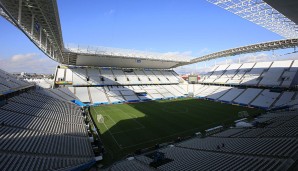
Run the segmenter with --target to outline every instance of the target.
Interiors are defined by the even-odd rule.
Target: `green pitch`
[[[179,100],[174,100],[156,101],[141,103],[124,104],[114,105],[109,105],[91,108],[91,113],[100,131],[101,135],[107,154],[104,158],[107,163],[119,159],[136,150],[153,146],[157,143],[169,142],[174,140],[178,137],[183,137],[192,135],[197,132],[216,126],[229,124],[238,119],[238,111],[247,111],[251,116],[257,114],[264,112],[258,109],[254,109],[203,100],[193,99],[181,99]],[[97,115],[103,115],[104,123],[97,122]]]

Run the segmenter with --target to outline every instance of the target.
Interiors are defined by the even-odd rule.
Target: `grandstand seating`
[[[233,103],[250,106],[253,106],[266,109],[274,107],[279,107],[289,105],[291,104],[289,103],[298,104],[298,99],[296,103],[294,97],[297,92],[289,91],[285,91],[280,93],[278,92],[273,92],[268,89],[245,88],[240,88],[223,86],[203,85],[194,85],[194,96],[200,98],[205,98],[217,101],[220,101],[228,103]]]
[[[272,64],[272,62],[257,62],[252,69],[245,74],[241,82],[241,84],[246,85],[258,85],[261,79],[261,74],[262,76],[263,72],[268,71],[269,68]]]
[[[245,89],[233,88],[225,94],[219,98],[220,101],[229,102],[233,102],[233,100],[237,97],[244,91],[245,91]]]
[[[103,88],[101,87],[89,87],[89,89],[91,97],[93,104],[107,104],[109,102],[106,96]]]
[[[2,94],[6,94],[12,92],[29,87],[33,86],[33,84],[23,80],[17,78],[11,74],[8,73],[2,70],[0,70],[0,95]]]
[[[128,102],[134,102],[152,100],[167,99],[185,97],[189,95],[199,98],[206,98],[211,100],[220,101],[228,103],[234,103],[242,105],[251,106],[267,109],[274,107],[278,107],[294,104],[298,104],[298,100],[294,99],[295,92],[289,92],[285,91],[280,93],[278,92],[273,92],[268,89],[252,88],[243,88],[209,85],[198,85],[151,85],[129,86],[114,86],[92,87],[72,87],[55,89],[53,90],[48,90],[54,93],[49,96],[64,100],[70,100],[79,99],[80,101],[97,105],[104,104],[108,104]],[[67,93],[62,92],[67,90]]]
[[[218,78],[220,79],[215,80],[214,84],[215,83],[223,84],[225,83],[230,79],[234,77],[238,70],[241,65],[242,64],[231,64],[226,70],[226,72],[220,77]]]
[[[228,65],[221,65],[217,67],[209,77],[203,80],[204,83],[213,83],[213,82],[221,77],[225,71],[227,69]]]
[[[202,97],[206,97],[212,94],[214,93],[212,92],[214,92],[220,88],[220,86],[205,86],[208,87],[203,90],[205,91],[201,91],[197,96]]]
[[[1,156],[8,156],[21,161],[30,160],[37,162],[44,162],[51,157],[52,162],[48,163],[48,168],[54,169],[71,167],[94,161],[94,157],[87,135],[86,129],[79,108],[72,104],[64,101],[78,100],[96,105],[176,98],[192,95],[196,97],[269,109],[286,105],[298,104],[298,97],[296,92],[288,91],[274,92],[265,87],[280,86],[288,87],[292,86],[296,76],[296,61],[285,61],[280,64],[275,62],[221,65],[215,67],[201,79],[202,84],[179,84],[180,80],[175,72],[167,70],[148,70],[126,69],[96,68],[57,68],[56,82],[71,82],[72,86],[65,87],[61,85],[59,88],[46,90],[42,89],[26,92],[8,99],[7,103],[0,108],[0,120],[3,134],[0,136],[5,137],[0,144]],[[250,129],[240,128],[234,128],[202,139],[196,138],[177,144],[173,147],[159,150],[173,161],[158,167],[159,170],[175,170],[187,169],[203,170],[218,169],[222,165],[227,169],[234,167],[241,169],[245,168],[282,169],[287,168],[294,163],[291,158],[297,153],[288,149],[297,149],[297,139],[292,138],[298,134],[297,127],[298,120],[295,115],[287,115],[282,117],[278,114],[268,115],[258,118],[258,122],[265,122],[269,124],[267,127]],[[153,160],[145,156],[138,156],[133,160],[122,161],[112,166],[110,170],[127,170],[128,166],[132,170],[151,170],[149,164]],[[31,84],[15,79],[18,81],[3,81],[0,85],[12,89],[16,87]],[[230,84],[237,85],[262,85],[262,88],[229,87]],[[211,167],[210,160],[203,160],[198,164],[197,160],[207,157],[213,159],[219,163]],[[43,147],[40,143],[51,140],[55,139],[47,146]],[[5,159],[0,168],[5,168],[10,161]],[[217,149],[217,144],[225,144],[225,149]],[[29,166],[22,162],[17,167],[25,168]],[[37,159],[32,159],[33,153],[41,156]],[[59,164],[52,164],[58,160],[63,161]],[[18,140],[25,142],[21,147]],[[33,150],[32,145],[33,143],[37,148]],[[16,137],[10,141],[8,137]],[[38,168],[37,164],[31,167]],[[47,156],[42,155],[47,152]],[[252,144],[251,148],[247,147]]]
[[[222,86],[220,87],[216,90],[207,96],[207,98],[216,100],[217,99],[224,95],[226,93],[231,89],[232,89],[232,87],[228,87]]]
[[[238,64],[222,65],[216,66],[209,72],[201,77],[200,83],[226,84],[229,85],[239,85],[258,86],[269,87],[276,86],[289,87],[293,86],[293,82],[297,76],[298,66],[298,60],[286,60],[284,61],[264,62],[250,63]]]
[[[89,162],[94,162],[94,154],[89,140],[87,134],[83,117],[81,114],[81,109],[72,103],[54,98],[55,94],[50,90],[32,90],[10,98],[6,102],[6,104],[0,107],[0,149],[1,153],[0,158],[0,170],[55,170],[79,167]]]
[[[100,78],[100,74],[98,69],[94,68],[90,68],[86,71],[88,71],[87,75],[89,78],[89,80],[90,84],[95,85],[99,85],[103,84]]]
[[[251,104],[251,106],[255,106],[260,107],[268,108],[275,102],[278,97],[279,97],[280,93],[272,92],[270,92],[270,91],[266,89],[267,90],[262,91],[257,97]]]
[[[129,86],[122,86],[114,86],[92,87],[75,87],[61,88],[57,89],[58,91],[54,95],[60,94],[62,89],[63,91],[67,91],[68,94],[72,94],[63,98],[68,98],[69,100],[78,99],[83,102],[90,103],[97,105],[102,104],[116,103],[129,102],[133,102],[151,100],[165,99],[183,97],[189,94],[183,88],[177,85],[151,85]],[[55,90],[49,90],[54,92]],[[60,98],[59,96],[55,98]]]
[[[197,138],[197,137],[159,149],[158,151],[164,154],[166,159],[171,161],[160,164],[156,169],[165,171],[170,170],[287,170],[292,167],[297,156],[298,148],[298,142],[297,138],[298,133],[297,128],[298,118],[297,111],[287,112],[269,112],[256,119],[256,121],[266,124],[266,126],[250,128],[232,128],[205,138]],[[118,162],[111,166],[108,170],[136,170],[140,169],[145,170],[152,170],[149,164],[155,160],[149,158],[147,153],[144,154],[136,156],[132,158]]]
[[[262,79],[259,84],[259,85],[274,86],[279,86],[282,82],[282,81],[281,77],[285,70],[288,70],[293,62],[292,60],[289,60],[285,61],[277,61],[273,62],[273,63],[269,69],[262,75]]]
[[[264,91],[262,89],[250,88],[247,89],[239,96],[233,101],[240,104],[249,105],[260,93],[260,92]]]
[[[57,67],[56,76],[56,83],[58,84],[66,82],[75,86],[98,85],[96,86],[111,85],[131,85],[154,84],[178,84],[180,81],[179,77],[174,71],[170,70],[148,70],[126,69],[122,69],[100,68],[78,68],[80,67],[72,68],[68,68],[64,66]]]
[[[75,92],[77,93],[75,93],[79,100],[86,103],[90,103],[89,93],[88,92],[88,88],[86,87],[75,87]]]
[[[246,63],[242,64],[240,68],[237,71],[236,69],[236,74],[226,82],[227,84],[238,85],[240,84],[243,78],[246,73],[246,72],[250,71],[255,64],[256,63]]]
[[[76,85],[88,85],[87,78],[86,69],[84,68],[74,68],[72,71],[73,75],[72,76],[73,80],[73,84]]]
[[[287,92],[283,92],[278,100],[278,102],[277,100],[275,104],[274,102],[274,106],[277,107],[282,106],[289,103],[292,99],[295,94],[295,92],[289,92],[285,91]]]

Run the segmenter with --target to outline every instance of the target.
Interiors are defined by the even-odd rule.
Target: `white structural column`
[[[18,23],[20,24],[21,23],[22,13],[22,0],[19,0],[19,4],[18,15]]]
[[[241,17],[245,19],[263,27],[288,39],[298,38],[298,32],[297,28],[298,26],[292,21],[276,10],[262,0],[207,0],[207,1],[220,7]]]
[[[47,54],[48,48],[48,36],[46,34],[45,43],[45,50]]]
[[[42,49],[42,27],[40,25],[39,32],[39,44]]]
[[[34,14],[30,17],[32,17],[31,20],[31,34],[33,37],[34,29],[34,21],[35,15]]]

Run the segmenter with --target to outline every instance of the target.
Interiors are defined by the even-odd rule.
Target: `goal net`
[[[98,114],[100,115],[97,115],[97,119],[98,123],[104,123],[104,118],[102,114]]]

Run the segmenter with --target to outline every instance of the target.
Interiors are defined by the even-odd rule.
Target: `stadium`
[[[234,14],[283,37],[285,39],[234,47],[190,59],[181,54],[171,54],[115,48],[69,48],[64,44],[57,0],[0,0],[0,15],[15,27],[43,53],[50,59],[59,63],[55,70],[54,79],[38,83],[18,78],[1,68],[0,77],[0,170],[105,170],[116,171],[163,170],[298,170],[298,60],[290,59],[282,60],[241,62],[227,63],[218,63],[204,73],[190,75],[187,82],[174,70],[177,68],[219,59],[229,59],[238,55],[279,50],[294,50],[294,56],[298,45],[298,3],[290,0],[205,0],[210,4]]]

